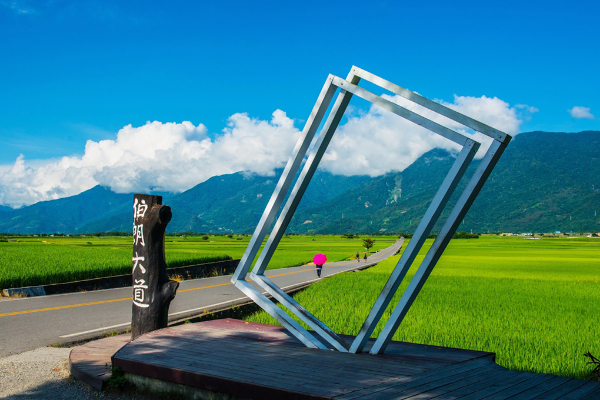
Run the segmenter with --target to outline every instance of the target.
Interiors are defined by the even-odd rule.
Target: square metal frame
[[[511,136],[354,66],[345,80],[334,75],[329,75],[312,111],[291,157],[284,170],[232,279],[233,284],[292,333],[297,338],[308,347],[323,349],[333,348],[342,352],[358,353],[363,351],[370,337],[436,222],[444,209],[478,150],[480,143],[358,86],[361,78],[395,94],[492,138],[492,143],[450,214],[440,232],[371,349],[370,354],[382,354],[446,247],[510,140]],[[353,342],[349,344],[265,276],[264,272],[326,150],[353,94],[446,138],[463,147],[424,215],[409,243]],[[315,143],[251,273],[252,280],[314,331],[309,332],[259,290],[247,281],[246,277],[264,239],[284,200],[331,102],[338,87],[340,92]]]

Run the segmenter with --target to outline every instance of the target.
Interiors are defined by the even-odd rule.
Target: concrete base
[[[72,349],[69,356],[69,370],[74,377],[84,382],[97,390],[102,390],[107,380],[112,376],[111,367],[111,358],[113,354],[130,341],[131,334],[124,334],[90,342]]]
[[[173,395],[192,400],[248,400],[247,398],[239,397],[225,393],[217,392],[162,380],[151,378],[144,376],[131,373],[125,373],[124,376],[127,381],[135,386],[139,390],[157,395]]]

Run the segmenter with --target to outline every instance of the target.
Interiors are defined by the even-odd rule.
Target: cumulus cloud
[[[330,149],[325,156],[322,164],[324,168],[336,174],[349,175],[365,174],[375,176],[394,171],[401,171],[426,152],[434,148],[440,148],[455,152],[459,151],[460,147],[452,142],[415,124],[373,105],[367,113],[350,115],[347,123],[339,128],[332,140]],[[521,115],[529,115],[538,109],[524,105],[518,109],[495,97],[481,97],[455,96],[453,103],[436,100],[455,110],[512,135],[518,134],[522,119]],[[482,157],[491,140],[482,134],[471,132],[462,125],[415,104],[399,96],[383,96],[388,99],[410,110],[418,113],[440,124],[469,136],[483,144],[476,157]]]
[[[117,134],[115,140],[87,141],[83,157],[65,157],[45,164],[27,165],[23,155],[19,156],[12,168],[2,168],[0,174],[0,204],[16,207],[77,194],[98,184],[109,187],[119,193],[159,191],[179,192],[188,189],[210,177],[245,170],[265,175],[273,173],[273,168],[283,167],[301,133],[283,111],[277,109],[269,122],[250,118],[247,114],[235,114],[229,118],[227,127],[212,141],[207,135],[207,128],[202,124],[195,126],[190,122],[174,123],[149,122],[141,127],[124,126]]]
[[[574,106],[572,109],[566,110],[570,113],[571,117],[578,119],[594,119],[594,115],[591,113],[591,109],[587,107],[578,106]]]
[[[204,124],[194,126],[191,122],[173,123],[150,122],[140,127],[125,126],[116,135],[115,140],[87,141],[83,157],[64,157],[44,162],[39,160],[27,161],[22,154],[12,166],[0,166],[0,204],[16,207],[77,194],[99,184],[121,193],[161,191],[176,192],[184,191],[213,176],[243,171],[248,171],[263,175],[270,175],[286,164],[301,133],[294,125],[294,121],[281,110],[275,110],[270,121],[255,119],[243,113],[231,115],[224,130],[211,139]],[[335,174],[376,176],[392,171],[401,171],[426,152],[436,147],[456,152],[459,147],[447,140],[376,106],[372,106],[367,112],[354,108],[348,116],[348,121],[338,129],[320,167]],[[536,111],[513,107],[498,98],[455,96],[453,103],[440,101],[449,107],[513,135],[519,132],[522,113]],[[388,99],[448,127],[473,136],[476,140],[486,143],[490,142],[483,135],[470,132],[458,124],[399,97],[387,96]]]

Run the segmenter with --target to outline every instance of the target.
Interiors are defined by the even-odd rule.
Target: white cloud
[[[21,155],[12,166],[0,166],[0,204],[16,207],[77,194],[99,184],[121,193],[159,191],[177,192],[186,190],[211,177],[245,170],[264,175],[272,174],[274,169],[285,166],[301,133],[283,111],[276,109],[270,121],[254,119],[245,114],[234,114],[229,118],[227,127],[213,139],[208,138],[205,125],[194,126],[191,122],[175,123],[150,122],[140,127],[126,126],[119,131],[114,140],[88,141],[82,157],[64,157],[58,160],[28,161]],[[323,168],[335,174],[377,176],[394,170],[401,171],[426,152],[436,147],[457,151],[457,146],[445,139],[384,110],[374,106],[365,112],[355,109],[346,124],[339,128],[322,163]],[[453,102],[444,104],[456,110],[513,135],[519,132],[521,120],[515,108],[497,98],[456,96]],[[463,126],[397,97],[388,98],[441,124],[468,134]],[[474,138],[485,142],[487,138],[475,133]]]
[[[571,109],[566,111],[570,112],[571,117],[578,119],[594,119],[594,115],[590,112],[591,110],[590,108],[586,107],[579,106],[575,106]]]
[[[29,14],[37,12],[35,9],[29,6],[28,1],[6,0],[0,0],[0,5],[8,8],[17,14]]]
[[[532,119],[532,115],[535,113],[539,112],[539,109],[535,107],[524,104],[517,104],[514,106],[516,110],[520,120],[525,121],[529,121]]]
[[[516,104],[515,107],[517,109],[524,110],[524,111],[532,114],[535,113],[539,112],[539,109],[535,107],[526,105],[527,104]]]
[[[83,157],[66,157],[43,164],[37,163],[28,165],[21,154],[11,168],[0,168],[0,198],[0,204],[16,207],[77,194],[98,184],[109,187],[114,191],[122,193],[156,190],[176,192],[185,190],[213,176],[247,170],[262,174],[273,174],[273,168],[283,167],[301,133],[283,111],[276,110],[270,122],[252,119],[245,114],[236,114],[230,117],[227,127],[214,140],[208,139],[206,127],[201,124],[195,127],[191,122],[175,123],[150,122],[140,127],[126,126],[119,131],[115,140],[87,141]]]
[[[401,171],[426,152],[434,148],[440,148],[455,152],[459,150],[459,146],[440,136],[376,106],[372,106],[365,115],[350,115],[347,123],[339,128],[332,140],[331,146],[324,158],[323,167],[333,173],[347,175],[365,174],[375,176],[394,171]],[[512,135],[518,134],[521,122],[519,114],[527,115],[538,110],[533,107],[525,106],[518,110],[498,98],[459,96],[455,96],[453,103],[438,101],[450,108]],[[418,113],[442,125],[468,135],[483,144],[477,156],[482,157],[491,140],[480,133],[472,134],[462,125],[398,96],[393,97],[387,96],[387,98],[408,109]]]

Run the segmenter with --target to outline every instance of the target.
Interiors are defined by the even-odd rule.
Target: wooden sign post
[[[175,296],[179,283],[175,281],[170,281],[167,277],[164,245],[165,229],[172,216],[170,207],[162,204],[162,196],[135,194],[133,208],[133,237],[132,280],[133,284],[132,339],[151,331],[167,327],[169,305]]]

